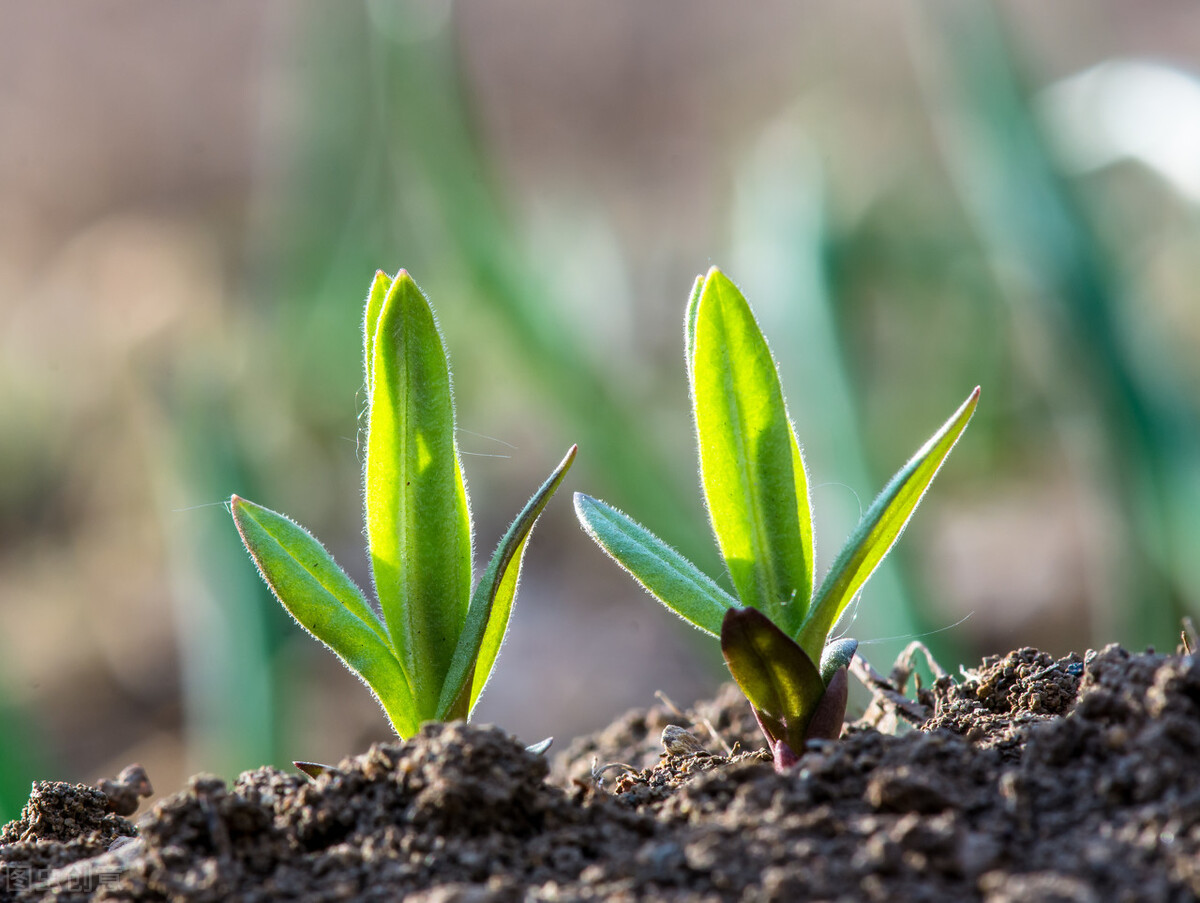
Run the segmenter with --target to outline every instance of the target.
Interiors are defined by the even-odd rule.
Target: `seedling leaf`
[[[273,591],[278,595],[277,585],[269,574],[299,584],[310,579],[317,582],[321,589],[367,625],[390,650],[391,644],[386,629],[358,586],[341,568],[324,547],[313,535],[290,518],[234,494],[230,506],[235,523],[246,547]]]
[[[760,722],[771,740],[784,740],[795,752],[803,749],[808,720],[816,709],[826,689],[817,668],[802,648],[761,612],[752,608],[727,610],[723,620],[721,636],[721,649],[731,674],[758,714]]]
[[[413,684],[413,692],[421,717],[433,717],[464,620],[471,587],[471,533],[465,486],[455,439],[449,370],[446,353],[429,302],[408,274],[401,269],[387,291],[375,326],[370,371],[372,382],[365,473],[366,522],[374,579],[385,622]]]
[[[500,542],[473,595],[439,701],[438,716],[442,720],[467,716],[474,706],[490,675],[507,629],[526,543],[537,519],[561,483],[576,456],[577,447],[572,445],[563,459],[525,505]]]
[[[674,549],[619,510],[582,493],[574,493],[574,504],[577,516],[583,528],[601,548],[663,604],[697,627],[715,636],[720,636],[722,620],[728,610],[740,606],[737,601]]]
[[[713,528],[737,594],[744,606],[756,608],[790,631],[802,621],[812,589],[812,537],[806,478],[798,444],[789,422],[777,372],[770,350],[743,295],[726,276],[714,267],[707,275],[694,315],[691,374],[694,414],[699,445],[701,478]]]
[[[409,682],[386,637],[386,633],[358,590],[313,536],[284,516],[233,495],[230,506],[242,540],[263,577],[282,605],[303,628],[333,651],[353,671],[359,675],[377,697],[401,737],[411,735],[418,728]]]
[[[817,739],[836,740],[840,735],[844,721],[848,698],[849,686],[847,669],[843,666],[833,673],[824,693],[808,721],[805,733],[805,739]]]
[[[976,388],[956,412],[891,480],[870,507],[838,556],[822,584],[797,639],[810,656],[819,656],[830,631],[846,607],[898,538],[945,459],[967,425],[977,405],[980,389]]]
[[[365,381],[368,407],[370,403],[373,384],[374,350],[376,332],[380,315],[385,300],[393,281],[391,277],[382,271],[377,271],[368,294],[364,316],[364,351]]]
[[[706,281],[705,277],[701,275],[696,277],[685,311],[685,363],[689,384],[689,389],[694,392],[693,377],[693,371],[695,344],[695,324],[700,300]]]

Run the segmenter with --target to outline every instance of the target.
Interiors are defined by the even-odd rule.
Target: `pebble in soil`
[[[777,775],[761,753],[747,704],[729,687],[682,718],[662,707],[624,717],[606,731],[573,745],[555,764],[555,780],[547,782],[547,763],[499,731],[457,724],[428,727],[408,743],[376,746],[314,782],[267,768],[245,774],[233,786],[203,776],[141,819],[137,855],[126,859],[116,879],[75,894],[65,885],[0,895],[0,900],[388,900],[637,900],[947,900],[1022,901],[1194,900],[1200,896],[1200,668],[1194,656],[1138,654],[1113,648],[1057,660],[1031,649],[986,660],[957,684],[944,679],[930,688],[932,715],[926,727],[897,737],[853,724],[838,743],[813,743],[793,773]],[[110,812],[66,823],[67,799],[47,796],[0,835],[0,862],[23,865],[89,838],[94,851],[126,829]],[[740,741],[741,751],[730,757],[713,741],[705,751],[667,757],[658,742],[663,726],[680,722],[705,742],[705,717],[726,742]],[[599,787],[591,771],[614,762]]]

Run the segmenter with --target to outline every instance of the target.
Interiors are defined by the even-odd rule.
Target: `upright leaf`
[[[977,387],[954,414],[889,482],[864,515],[826,576],[814,600],[813,607],[799,634],[799,642],[810,656],[819,658],[827,636],[843,611],[898,538],[945,459],[965,429],[977,405],[981,389]]]
[[[231,509],[239,534],[265,581],[283,606],[303,628],[329,648],[372,689],[401,738],[414,734],[420,724],[409,683],[380,623],[358,589],[313,536],[286,517],[235,496],[231,500]]]
[[[705,284],[705,276],[697,276],[690,294],[685,311],[685,365],[689,382],[689,390],[694,391],[693,384],[693,376],[695,341],[695,324],[700,300]]]
[[[692,378],[693,404],[700,451],[701,477],[713,528],[741,603],[759,609],[790,632],[802,621],[812,589],[812,535],[807,483],[799,448],[787,415],[778,375],[768,346],[743,295],[716,267],[707,274],[694,316]]]
[[[728,609],[738,607],[737,601],[674,549],[619,510],[581,493],[575,493],[574,500],[576,513],[581,525],[597,544],[662,603],[695,626],[715,636],[720,636],[722,619]]]
[[[362,621],[391,649],[392,644],[385,627],[357,585],[340,567],[320,542],[291,518],[235,495],[231,498],[230,509],[244,544],[265,577],[269,572],[285,580],[290,573],[296,578],[310,577],[320,585],[321,589]],[[275,584],[268,578],[268,584],[275,590]]]
[[[373,387],[373,372],[375,335],[383,305],[393,281],[384,271],[377,271],[371,285],[365,306],[364,321],[364,357],[366,396],[369,404]]]
[[[439,700],[438,717],[446,720],[468,716],[490,675],[507,630],[527,540],[538,517],[563,480],[576,455],[577,447],[572,445],[560,463],[530,499],[506,532],[486,568],[472,597],[462,632]]]
[[[454,432],[454,416],[446,352],[429,303],[408,274],[401,269],[388,290],[375,326],[370,370],[373,375],[365,472],[366,524],[374,578],[384,618],[407,673],[413,677],[413,692],[422,718],[432,717],[464,622],[471,584],[471,541],[469,513]]]

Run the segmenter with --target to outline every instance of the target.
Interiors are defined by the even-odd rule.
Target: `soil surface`
[[[0,901],[93,900],[533,901],[619,900],[870,901],[1187,901],[1200,899],[1200,660],[1194,655],[1135,654],[1113,647],[1057,660],[1029,648],[987,660],[954,680],[945,675],[906,703],[899,682],[881,683],[867,718],[848,727],[839,741],[811,743],[794,770],[777,775],[764,751],[748,705],[731,685],[686,714],[661,706],[628,715],[551,760],[532,753],[499,730],[458,724],[428,726],[409,742],[376,746],[314,780],[268,768],[243,774],[232,786],[204,775],[133,823],[118,815],[130,802],[83,785],[38,782],[21,818],[0,831]]]

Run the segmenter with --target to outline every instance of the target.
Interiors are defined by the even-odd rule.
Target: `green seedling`
[[[525,547],[535,521],[563,479],[577,452],[573,446],[509,527],[472,593],[472,527],[456,438],[449,366],[443,342],[428,300],[403,269],[394,279],[377,272],[366,302],[364,331],[368,420],[364,474],[365,517],[369,556],[381,616],[368,602],[364,594],[311,534],[287,517],[234,495],[230,507],[241,538],[267,584],[287,611],[367,684],[402,739],[414,735],[423,722],[468,718],[491,673],[508,626]]]
[[[656,598],[697,627],[718,637],[730,672],[752,706],[780,771],[794,763],[808,739],[836,739],[844,719],[848,689],[847,668],[858,646],[856,640],[828,638],[835,624],[900,534],[973,413],[980,393],[978,388],[886,486],[864,515],[818,588],[814,584],[813,540],[807,475],[800,447],[788,416],[774,360],[749,305],[734,283],[715,267],[696,281],[685,316],[685,355],[699,447],[701,481],[710,520],[735,592],[730,594],[660,539],[617,509],[579,492],[574,497],[576,513],[585,531]]]

